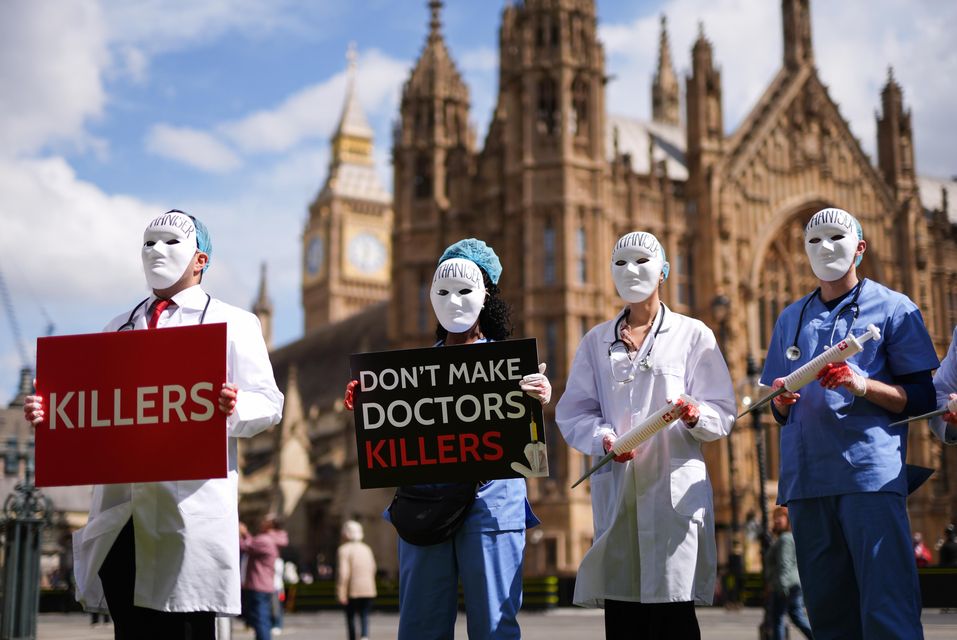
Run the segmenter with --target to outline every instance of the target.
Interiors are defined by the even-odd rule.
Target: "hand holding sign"
[[[31,423],[34,427],[42,422],[44,417],[42,396],[38,395],[30,395],[25,398],[24,405],[24,416],[27,422]],[[33,382],[34,389],[36,387],[36,378]]]
[[[530,396],[540,401],[543,406],[548,404],[551,398],[552,388],[548,379],[544,374],[546,367],[546,363],[541,363],[538,365],[539,373],[525,375],[520,382],[520,388]]]
[[[345,409],[350,411],[354,410],[354,392],[355,388],[359,383],[359,381],[354,379],[349,382],[346,387],[343,402]]]
[[[223,383],[220,393],[218,402],[220,411],[228,417],[234,413],[238,397],[238,388],[235,384],[229,383]]]

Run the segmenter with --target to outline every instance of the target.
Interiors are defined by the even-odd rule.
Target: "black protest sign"
[[[545,477],[548,472],[541,402],[525,394],[518,386],[523,375],[539,372],[535,339],[520,340],[351,355],[352,378],[360,382],[355,389],[354,409],[361,488],[369,488],[445,482],[463,482],[520,477]]]

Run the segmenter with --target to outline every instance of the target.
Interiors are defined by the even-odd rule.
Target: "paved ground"
[[[572,608],[562,608],[543,613],[525,613],[520,616],[524,640],[598,640],[603,638],[601,611]],[[698,608],[703,640],[756,640],[761,613],[757,608],[729,611],[718,608]],[[340,612],[327,611],[316,613],[300,613],[288,615],[283,633],[275,640],[346,640],[344,619]],[[38,640],[106,640],[112,638],[112,627],[107,625],[89,626],[89,616],[82,614],[42,614],[39,619]],[[952,640],[957,637],[957,613],[944,613],[936,609],[926,609],[923,613],[925,640]],[[374,640],[394,639],[397,625],[397,613],[377,613],[372,616],[370,637]],[[252,640],[253,634],[234,622],[232,640]],[[464,615],[459,616],[455,636],[461,640],[467,639]],[[802,636],[793,628],[789,636],[794,640]]]

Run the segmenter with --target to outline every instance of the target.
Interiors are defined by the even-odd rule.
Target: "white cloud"
[[[259,38],[281,32],[308,32],[310,39],[317,40],[322,38],[332,18],[345,10],[336,3],[326,2],[304,3],[298,0],[165,0],[102,0],[113,43],[124,45],[132,45],[152,55],[185,49],[199,43],[207,43],[232,32],[253,38]]]
[[[957,142],[957,128],[953,124],[953,101],[957,94],[957,52],[952,35],[957,29],[957,6],[900,0],[812,2],[812,39],[818,71],[862,145],[876,163],[876,128],[873,113],[880,108],[880,91],[886,79],[887,65],[892,64],[904,90],[905,104],[913,110],[918,172],[947,175],[957,172],[952,151]],[[672,55],[680,77],[690,73],[690,50],[697,36],[698,20],[703,21],[705,33],[714,46],[714,59],[722,72],[725,127],[733,131],[752,108],[783,62],[781,4],[762,0],[668,0],[660,10],[667,15]],[[616,77],[608,86],[607,100],[610,112],[650,118],[650,85],[657,62],[658,15],[649,15],[627,23],[603,24],[599,31],[607,53],[606,70]]]
[[[126,291],[125,296],[146,287],[138,275],[140,268],[137,251],[122,250],[130,245],[130,238],[139,238],[146,223],[160,208],[130,197],[106,194],[93,184],[79,180],[64,158],[52,157],[37,160],[0,161],[0,217],[5,232],[0,235],[0,255],[4,256],[4,265],[15,265],[29,282],[30,291],[20,289],[28,285],[14,280],[10,285],[12,295],[37,296],[62,309],[74,306],[109,305],[116,302],[116,290]]]
[[[109,59],[106,43],[106,29],[99,6],[92,0],[80,0],[57,4],[55,11],[31,0],[8,0],[0,3],[0,111],[0,155],[9,157],[37,151],[54,142],[82,142],[85,137],[84,126],[88,120],[101,114],[107,99],[102,82],[102,72]]]
[[[207,132],[185,127],[176,127],[165,123],[152,126],[147,135],[145,143],[147,150],[158,155],[180,162],[198,169],[215,173],[224,173],[238,168],[241,164],[240,158],[226,145]]]
[[[258,111],[241,119],[224,123],[216,129],[246,153],[278,153],[293,148],[303,142],[318,139],[328,139],[338,122],[344,99],[347,74],[344,70],[323,82],[309,86],[291,95],[275,108]],[[361,55],[357,71],[357,93],[360,103],[370,118],[383,117],[394,111],[398,103],[398,94],[408,69],[408,64],[373,49]]]

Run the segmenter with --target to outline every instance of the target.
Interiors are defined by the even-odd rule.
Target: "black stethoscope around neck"
[[[845,339],[850,333],[854,323],[858,317],[860,312],[858,301],[866,279],[863,279],[856,285],[854,294],[850,302],[842,307],[835,316],[833,322],[829,342],[826,348],[834,345],[834,333],[842,314],[850,310],[852,314],[851,321],[845,334]],[[801,310],[792,344],[785,350],[785,357],[791,361],[796,361],[801,358],[802,354],[801,350],[798,346],[798,342],[802,328],[803,322],[803,317],[808,306],[815,297],[819,297],[821,289],[818,287],[805,302]]]
[[[148,302],[150,298],[148,297],[136,305],[131,312],[127,321],[118,328],[117,332],[128,330],[133,330],[135,326],[134,318],[138,310]],[[200,325],[204,324],[205,317],[211,301],[211,296],[207,292],[207,300],[202,312],[199,323]]]
[[[647,352],[638,362],[638,368],[642,371],[648,371],[653,365],[652,353],[656,342],[657,337],[662,327],[666,311],[666,307],[660,301],[660,313],[658,319],[657,326],[651,338],[651,343]],[[609,360],[612,358],[612,353],[618,343],[627,348],[620,336],[621,323],[629,318],[630,312],[630,308],[626,308],[615,324],[614,331],[615,338],[609,346],[608,351]],[[622,380],[618,382],[630,382],[635,378],[632,373],[627,380]]]

